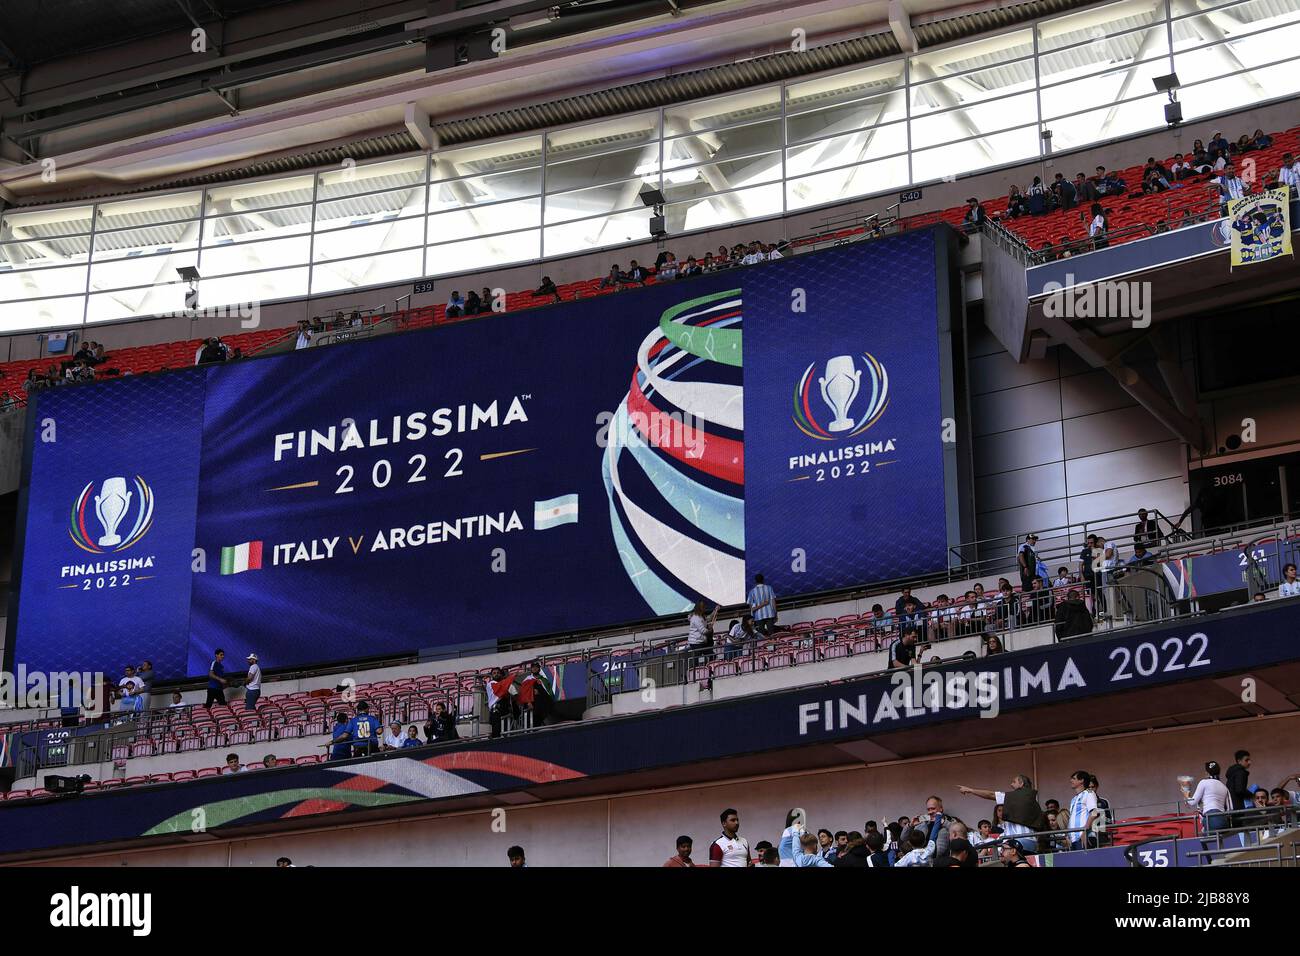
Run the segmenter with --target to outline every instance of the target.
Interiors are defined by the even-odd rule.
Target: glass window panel
[[[638,207],[642,205],[638,197],[640,190],[648,183],[640,177],[615,183],[546,196],[546,223],[550,224]],[[658,179],[649,185],[658,187]]]
[[[143,197],[117,202],[99,204],[96,230],[102,230],[176,222],[181,220],[196,219],[200,214],[202,192],[196,191]]]
[[[60,268],[26,270],[17,272],[0,271],[0,301],[11,301],[42,297],[84,293],[87,279],[87,267],[83,265]]]
[[[1192,35],[1186,26],[1200,20],[1211,19],[1227,37],[1293,21],[1300,18],[1300,5],[1294,0],[1248,0],[1244,3],[1227,0],[1173,0],[1172,9],[1175,18],[1173,28],[1176,46],[1182,39]],[[1224,38],[1220,35],[1208,36],[1198,27],[1193,31],[1205,41]],[[1200,14],[1205,9],[1213,10],[1208,14]]]
[[[1165,24],[1162,22],[1146,30],[1116,38],[1103,38],[1087,45],[1039,57],[1040,81],[1044,86],[1094,74],[1108,73],[1112,70],[1140,60],[1145,64],[1138,69],[1145,71],[1144,77],[1169,73],[1168,36]]]
[[[665,107],[664,111],[665,135],[671,135],[715,128],[753,120],[780,117],[780,89],[774,88],[752,90],[723,97]]]
[[[1038,127],[1032,127],[985,136],[972,140],[919,151],[913,154],[913,181],[918,182],[941,179],[945,177],[1035,157],[1039,155]]]
[[[914,84],[920,81],[1001,65],[1010,68],[1008,61],[1033,56],[1032,30],[1024,29],[951,46],[911,57],[911,79]],[[1032,59],[1020,68],[1027,68],[1032,76]]]
[[[658,113],[626,117],[548,133],[546,187],[548,191],[562,191],[656,172],[658,159]]]
[[[643,178],[652,185],[658,185],[659,143],[654,142],[628,149],[621,149],[601,155],[549,163],[546,170],[546,188],[548,193],[575,189],[596,184],[617,182],[634,176]]]
[[[317,200],[331,200],[371,192],[421,185],[425,182],[426,170],[426,159],[422,155],[393,161],[343,167],[319,174]]]
[[[782,177],[781,156],[780,151],[734,161],[711,163],[688,169],[680,169],[665,172],[663,191],[669,203],[732,189],[742,188],[778,180]]]
[[[39,241],[5,243],[0,245],[0,267],[7,265],[15,269],[26,269],[64,266],[74,264],[84,264],[89,258],[90,237],[86,236],[48,239]]]
[[[400,219],[363,226],[317,233],[315,237],[313,255],[316,262],[355,256],[361,249],[379,253],[420,246],[424,243],[424,217]]]
[[[93,259],[99,261],[153,254],[170,250],[193,249],[197,247],[200,223],[196,221],[182,222],[109,232],[99,232],[95,235]]]
[[[1164,32],[1164,3],[1153,3],[1149,0],[1126,0],[1123,2],[1086,10],[1043,22],[1038,25],[1040,54],[1079,44],[1087,44],[1136,27],[1160,23],[1160,31]]]
[[[895,61],[836,75],[823,77],[792,84],[787,89],[787,139],[792,143],[822,136],[834,135],[906,117],[906,102],[902,87],[904,75],[904,60]]]
[[[835,167],[858,163],[907,151],[907,134],[906,123],[900,123],[864,130],[791,148],[786,151],[786,176],[792,178]]]
[[[414,249],[318,264],[312,269],[312,290],[313,294],[363,287],[419,277],[423,267],[423,248]]]
[[[1106,139],[1164,126],[1163,105],[1168,102],[1164,94],[1154,94],[1130,102],[1108,105],[1074,116],[1052,119],[1049,124],[1053,134],[1053,149],[1059,151],[1093,144]],[[1074,173],[1066,172],[1072,178]]]
[[[588,250],[631,241],[645,241],[649,236],[649,221],[653,211],[645,207],[638,209],[556,226],[549,227],[544,231],[545,255],[549,257]]]
[[[85,303],[83,295],[52,299],[19,301],[6,306],[0,313],[0,332],[15,332],[27,330],[60,328],[81,325]],[[14,382],[10,390],[14,390],[18,383]]]
[[[667,140],[664,144],[664,169],[669,170],[679,166],[692,165],[714,159],[723,160],[733,156],[742,156],[781,148],[781,129],[779,120],[766,122]]]
[[[427,241],[438,243],[541,225],[541,202],[540,197],[518,201],[451,211],[430,216],[427,221]]]
[[[673,233],[709,228],[742,220],[769,216],[781,213],[783,205],[783,187],[779,182],[772,184],[685,202],[674,203],[665,207],[668,232]]]
[[[267,213],[256,213],[210,218],[205,220],[203,244],[207,247],[297,235],[305,235],[311,231],[311,206],[275,210]]]
[[[1245,73],[1179,89],[1179,100],[1183,107],[1185,121],[1240,108],[1242,102],[1255,101],[1261,98],[1257,88],[1251,83],[1252,79],[1261,85],[1267,98],[1293,95],[1300,91],[1300,61],[1292,60],[1272,67],[1254,69]],[[1253,128],[1242,127],[1241,129],[1224,129],[1230,140],[1244,132],[1253,132]]]
[[[265,302],[280,299],[301,297],[308,294],[308,269],[305,265],[299,267],[229,276],[216,279],[203,279],[200,288],[200,308],[252,302]]]
[[[88,298],[86,322],[93,323],[141,317],[164,315],[184,310],[185,304],[186,286],[177,281],[163,284],[105,292],[94,293]]]
[[[1256,67],[1286,57],[1300,48],[1300,22],[1277,27],[1260,34],[1235,38],[1214,46],[1175,53],[1175,70],[1184,86],[1202,79],[1216,79],[1248,67]],[[1197,17],[1179,26],[1196,25],[1210,18]],[[1248,101],[1253,102],[1261,98],[1259,90],[1252,90]],[[1188,45],[1175,42],[1175,50]],[[1212,30],[1205,30],[1206,39],[1211,38]],[[1242,104],[1231,104],[1228,109]],[[1223,17],[1225,13],[1210,16]]]
[[[541,166],[542,140],[540,135],[480,144],[437,151],[432,156],[431,178],[435,182],[467,176],[487,175],[500,172],[528,170]]]
[[[908,185],[908,163],[906,154],[882,160],[792,179],[786,185],[787,208],[793,210],[835,202],[845,198],[864,195]]]
[[[542,183],[541,166],[488,176],[467,178],[459,180],[434,184],[430,189],[429,206],[430,213],[540,194]]]
[[[1065,114],[1078,112],[1091,108],[1115,103],[1119,100],[1150,93],[1153,89],[1152,79],[1168,74],[1168,59],[1162,58],[1096,76],[1043,88],[1040,94],[1040,102],[1045,121]]]
[[[432,245],[427,248],[425,274],[431,276],[452,274],[516,262],[533,260],[540,257],[541,230],[527,230],[522,232],[467,240],[439,245]]]
[[[95,290],[107,290],[174,282],[177,278],[176,270],[184,266],[197,267],[197,250],[192,249],[159,255],[113,260],[92,265],[90,272],[90,289]]]
[[[210,277],[249,271],[305,265],[311,255],[311,240],[307,235],[256,242],[245,242],[205,248],[199,268],[205,288]]]
[[[424,186],[419,186],[387,192],[358,196],[343,200],[318,204],[316,208],[316,231],[350,225],[360,225],[370,222],[376,222],[401,216],[416,216],[424,214],[425,200]]]
[[[913,118],[959,105],[975,104],[1015,92],[1033,92],[1034,82],[1032,63],[982,70],[943,80],[912,86],[912,114]]]
[[[5,240],[40,239],[59,236],[69,236],[91,232],[92,206],[44,208],[31,211],[6,211],[0,221],[0,237]]]
[[[984,135],[1021,124],[1036,122],[1037,112],[1036,98],[1032,92],[1000,100],[976,105],[913,120],[911,124],[911,139],[913,150],[976,135]]]
[[[226,215],[255,210],[266,210],[275,207],[312,202],[314,177],[310,175],[303,175],[271,180],[267,180],[216,187],[208,189],[206,215]]]

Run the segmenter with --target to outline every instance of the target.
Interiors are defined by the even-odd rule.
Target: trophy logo
[[[796,426],[807,436],[821,440],[837,440],[858,435],[870,428],[887,409],[889,398],[889,383],[887,370],[873,355],[864,352],[834,355],[825,362],[822,374],[818,374],[819,362],[808,364],[794,392],[793,420]],[[831,412],[829,420],[822,422],[818,416],[826,417],[823,407]],[[822,401],[820,405],[815,401],[818,391]]]
[[[851,429],[856,423],[847,417],[848,410],[859,393],[861,381],[861,371],[855,368],[852,355],[842,355],[831,358],[826,364],[826,374],[818,379],[823,400],[835,414],[828,427],[831,432],[841,432]]]
[[[95,494],[95,482],[88,483],[78,495],[70,517],[69,533],[74,543],[83,550],[93,553],[120,551],[130,547],[140,540],[152,526],[154,500],[152,489],[138,474],[132,479],[116,476],[105,479]],[[96,536],[87,526],[88,517],[93,520],[97,518],[103,533]]]
[[[105,532],[97,541],[99,547],[111,547],[120,544],[122,539],[116,532],[129,507],[132,497],[131,492],[127,491],[125,477],[110,477],[103,482],[101,494],[94,496],[96,514]]]

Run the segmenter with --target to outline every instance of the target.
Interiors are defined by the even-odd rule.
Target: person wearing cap
[[[1030,865],[1026,859],[1023,850],[1016,840],[1006,840],[1001,843],[999,848],[1000,862],[1005,867],[1029,867]]]
[[[1022,590],[1029,590],[1033,579],[1037,572],[1038,558],[1036,547],[1038,536],[1032,532],[1027,534],[1024,542],[1019,546],[1017,559],[1022,586]]]
[[[261,671],[258,661],[258,656],[254,653],[249,653],[246,658],[249,666],[245,682],[245,706],[247,710],[255,710],[261,691]]]
[[[666,868],[675,867],[695,867],[695,863],[691,859],[693,844],[692,838],[687,835],[680,835],[676,841],[676,854],[668,859],[662,866]]]

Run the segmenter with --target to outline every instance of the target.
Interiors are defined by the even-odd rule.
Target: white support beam
[[[431,116],[415,102],[406,103],[404,117],[404,124],[407,130],[424,151],[432,151],[440,146],[439,138],[433,126]]]
[[[888,7],[888,20],[891,30],[903,53],[914,54],[919,50],[919,45],[915,34],[912,28],[910,15],[904,7],[902,0],[889,0]]]

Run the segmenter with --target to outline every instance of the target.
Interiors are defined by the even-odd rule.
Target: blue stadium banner
[[[946,232],[934,229],[588,300],[351,344],[41,393],[33,412],[14,648],[29,668],[119,671],[147,656],[164,677],[203,674],[218,646],[234,661],[255,650],[268,668],[471,645],[682,615],[698,599],[729,606],[742,602],[757,571],[784,597],[942,569],[950,546],[941,421],[942,289],[950,282]]]

